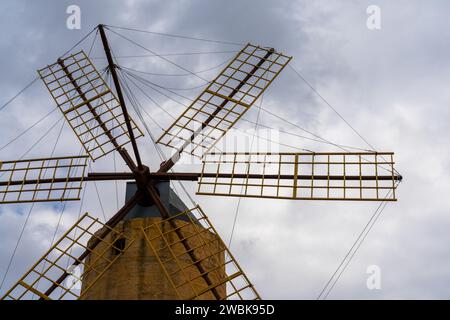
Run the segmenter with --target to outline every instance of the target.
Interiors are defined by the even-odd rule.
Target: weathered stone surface
[[[142,229],[162,219],[154,217],[146,217],[123,221],[115,228],[124,234],[128,239],[136,239],[129,249],[117,259],[114,263],[92,287],[87,288],[88,284],[92,282],[96,276],[95,272],[88,272],[83,275],[83,285],[82,292],[87,291],[82,299],[91,300],[95,299],[104,300],[125,299],[129,300],[166,299],[178,299],[178,296],[157,258],[145,239]],[[179,286],[178,291],[182,298],[190,297],[193,293],[193,287],[198,292],[207,287],[205,280],[201,277],[197,267],[192,265],[192,260],[186,252],[185,247],[180,243],[171,247],[172,252],[165,245],[164,240],[160,238],[151,242],[155,248],[165,248],[158,253],[161,260],[169,260],[174,254],[178,256],[178,261],[171,260],[165,264],[168,273],[176,272],[180,267],[184,270],[170,277],[177,286],[188,280],[186,284]],[[217,283],[226,277],[225,273],[223,248],[217,240],[208,245],[193,250],[198,260],[213,254],[213,258],[201,261],[202,266],[208,270],[215,269],[207,274],[213,283]],[[202,238],[196,234],[201,227],[176,219],[176,225],[180,227],[184,238],[188,238],[188,243],[192,249],[201,245],[203,241],[215,240],[217,236],[207,231],[202,233]],[[105,244],[99,244],[87,258],[86,265],[91,266],[98,270],[103,270],[108,262],[99,260],[95,261],[96,255],[108,250],[104,256],[108,259],[113,259],[117,253],[113,249],[107,248]],[[226,285],[221,285],[216,289],[221,297],[226,297]],[[167,236],[169,242],[178,242],[178,237],[174,232],[170,232]],[[209,291],[198,298],[200,299],[214,299],[213,294]],[[118,239],[106,238],[109,243]],[[152,232],[151,227],[147,232]],[[112,237],[111,233],[107,237]]]

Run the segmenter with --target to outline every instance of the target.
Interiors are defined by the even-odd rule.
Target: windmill
[[[86,155],[9,161],[0,162],[0,204],[14,203],[79,200],[82,187],[85,182],[122,180],[131,181],[125,205],[104,224],[86,212],[6,293],[2,299],[111,299],[116,298],[169,299],[260,299],[259,294],[200,207],[188,208],[171,194],[166,182],[175,181],[197,181],[199,195],[305,200],[396,201],[396,185],[403,178],[394,170],[393,152],[301,152],[294,153],[214,152],[213,147],[256,101],[290,61],[291,57],[275,50],[250,44],[245,45],[219,74],[156,141],[176,152],[155,171],[143,164],[136,140],[144,134],[129,115],[104,25],[98,28],[116,92],[109,87],[83,50],[64,57],[37,72],[84,149]],[[88,159],[95,160],[116,151],[127,165],[129,172],[105,172],[85,173]],[[201,172],[170,172],[184,152],[202,159]],[[132,147],[134,158],[125,148],[129,143]]]

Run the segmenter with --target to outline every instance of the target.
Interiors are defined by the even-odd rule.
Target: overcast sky
[[[1,106],[36,76],[36,70],[53,62],[99,23],[239,43],[251,42],[263,46],[270,46],[294,57],[290,64],[378,151],[394,151],[397,167],[404,177],[397,191],[398,201],[388,205],[328,298],[333,299],[447,299],[450,295],[450,260],[449,173],[450,165],[448,137],[450,66],[450,29],[448,1],[210,1],[2,1],[0,13]],[[315,299],[377,207],[378,203],[322,202],[241,199],[231,250],[264,299]],[[286,68],[264,96],[263,107],[307,130],[339,144],[369,148],[290,68]],[[63,211],[59,233],[74,222],[80,210],[80,201],[67,204],[35,205],[0,294],[13,284],[48,248],[60,216]],[[241,46],[158,36],[115,29],[120,33],[158,53],[222,52],[198,55],[170,56],[172,60],[194,71],[205,71],[202,76],[211,80],[220,69],[214,68],[231,58]],[[40,81],[0,112],[0,148],[51,110],[55,105]],[[0,205],[0,277],[4,274],[30,207],[26,205]],[[230,237],[238,199],[194,196],[227,243]],[[1,160],[18,159],[61,115],[56,113],[14,143],[1,150]],[[119,64],[147,72],[173,74],[182,71],[157,58],[119,58]],[[110,217],[123,202],[123,183],[119,183],[118,197],[113,182],[97,183],[106,217]],[[196,77],[173,77],[153,76],[152,81],[167,87],[186,89],[203,85]],[[81,148],[69,127],[65,126],[54,155],[78,154]],[[147,119],[148,125],[156,137],[171,121],[170,117],[143,98],[142,105],[157,121],[158,126]],[[339,151],[331,146],[279,133],[279,140],[299,149]],[[112,47],[117,56],[149,54],[109,32]],[[49,156],[61,125],[56,126],[42,142],[28,153],[28,157]],[[299,128],[261,112],[259,123],[304,136]],[[93,185],[87,185],[87,195],[82,210],[103,218]],[[73,3],[81,8],[81,30],[68,30],[66,8]],[[159,164],[150,140],[146,135],[139,142],[145,162],[155,169]],[[366,285],[367,267],[376,264],[381,270],[381,290],[369,290]],[[368,5],[377,5],[381,11],[381,29],[371,30],[366,26]],[[178,115],[184,107],[153,92],[149,92],[171,114]],[[99,69],[106,65],[98,38],[90,55]],[[113,170],[114,159],[110,156],[94,163],[97,170]],[[254,122],[258,115],[257,108],[253,108],[243,117]],[[193,99],[201,89],[176,91]],[[241,120],[236,127],[244,131],[254,126]],[[87,51],[92,41],[92,36],[81,46]],[[194,194],[196,184],[190,183],[185,186]],[[234,131],[243,139],[250,140],[242,131]],[[285,145],[280,150],[299,151]],[[195,164],[182,169],[197,170]],[[125,167],[118,160],[117,165],[120,170]]]

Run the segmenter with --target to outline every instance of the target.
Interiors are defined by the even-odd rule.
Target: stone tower
[[[147,207],[136,205],[128,214],[115,228],[127,238],[119,239],[107,239],[108,242],[114,243],[119,247],[126,247],[128,239],[135,239],[132,244],[88,291],[82,298],[86,300],[127,300],[178,299],[178,296],[172,284],[154,252],[148,245],[144,235],[143,230],[162,219],[156,207],[152,205]],[[193,290],[199,292],[208,286],[196,267],[190,267],[177,273],[180,264],[174,260],[165,265],[167,270],[175,272],[175,282],[181,283],[189,281],[189,285],[178,287],[178,293],[185,297],[192,295]],[[196,256],[201,257],[214,255],[215,266],[207,266],[208,270],[215,269],[213,273],[208,276],[222,279],[226,277],[224,265],[224,252],[216,254],[217,249],[211,249],[207,246],[199,247],[201,243],[195,236],[189,239],[191,245],[195,250]],[[172,216],[188,209],[178,196],[171,190],[169,182],[160,182],[156,186],[160,194],[161,199]],[[174,219],[177,227],[183,226],[183,236],[187,237],[193,234],[194,227],[198,229],[199,225],[193,226],[189,218],[181,216],[180,219]],[[108,263],[100,259],[93,266],[91,262],[96,254],[105,251],[106,245],[100,243],[86,259],[86,265],[91,265],[95,268],[101,270],[101,264]],[[192,260],[187,254],[183,254],[186,250],[179,244],[171,248],[172,252],[177,255],[180,263],[192,264]],[[126,195],[126,201],[136,192],[136,184],[127,182]],[[119,254],[118,250],[110,247],[105,254],[106,258],[111,259]],[[90,283],[96,272],[91,271],[82,275],[86,283]],[[221,285],[214,290],[222,297],[226,296],[226,285]],[[199,296],[199,299],[215,299],[211,290]],[[206,230],[202,239],[214,240],[216,235]],[[166,247],[162,238],[153,246],[161,248]],[[170,259],[171,253],[167,248],[162,250],[162,255]],[[86,288],[83,281],[82,294]],[[176,237],[174,233],[169,237]],[[180,277],[187,277],[190,279],[184,279]],[[111,233],[106,237],[112,237]]]

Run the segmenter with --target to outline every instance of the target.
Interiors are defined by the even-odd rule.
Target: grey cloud
[[[238,42],[251,42],[274,47],[294,56],[292,64],[358,131],[378,149],[395,151],[398,168],[405,178],[398,190],[399,201],[389,205],[331,294],[329,298],[357,299],[448,298],[449,264],[448,244],[449,180],[448,112],[449,50],[448,2],[442,1],[426,2],[415,1],[295,1],[254,1],[32,1],[2,3],[0,52],[1,66],[0,85],[3,102],[35,76],[35,70],[53,61],[99,23]],[[264,298],[314,299],[348,250],[376,207],[374,203],[324,203],[243,199],[231,249]],[[368,148],[288,67],[264,96],[264,106],[303,127],[338,143]],[[45,205],[34,211],[6,282],[10,285],[46,248],[48,237],[56,224],[59,210]],[[0,113],[0,143],[5,143],[54,106],[42,84],[37,84],[23,97]],[[218,50],[238,50],[238,47],[168,38],[116,30],[149,48],[161,53]],[[2,244],[0,248],[0,276],[4,271],[29,206],[7,206],[0,209]],[[197,196],[197,200],[210,217],[224,239],[228,241],[238,200]],[[195,70],[200,70],[224,61],[231,54],[192,57],[172,57],[174,61]],[[2,158],[16,158],[56,119],[57,114],[18,143],[2,151]],[[123,63],[137,69],[158,72],[180,72],[176,68],[157,59],[124,59]],[[65,28],[65,10],[68,4],[78,4],[82,11],[82,31],[72,31]],[[382,15],[382,30],[372,32],[366,28],[366,7],[371,4],[380,5]],[[57,149],[57,154],[78,153],[80,147],[67,125]],[[100,184],[100,191],[107,217],[116,210],[114,184]],[[382,272],[382,290],[368,290],[366,268],[372,264],[380,265]],[[142,54],[146,52],[111,34],[111,43],[117,55]],[[330,146],[282,135],[291,145],[312,150],[334,150]],[[304,132],[261,112],[261,123],[300,134]],[[102,213],[91,184],[83,209],[101,217]],[[144,157],[154,169],[159,163],[147,136],[140,141]],[[166,86],[189,87],[199,84],[198,79],[154,79]],[[165,127],[171,120],[147,101],[143,107]],[[48,154],[56,138],[56,128],[49,139],[33,151],[33,155]],[[152,93],[172,114],[177,115],[184,108]],[[79,204],[72,204],[64,215],[67,226],[76,220]],[[94,165],[97,170],[112,170],[111,157]],[[245,117],[253,121],[258,113],[254,107]],[[103,57],[98,41],[92,56]],[[149,122],[152,132],[157,136],[160,129]],[[123,185],[119,185],[119,200],[123,204]],[[242,121],[237,127],[245,129],[253,126]],[[97,58],[96,65],[103,68],[105,61]],[[197,90],[182,92],[193,98]],[[205,74],[212,78],[217,70]],[[192,195],[195,185],[188,185]]]

